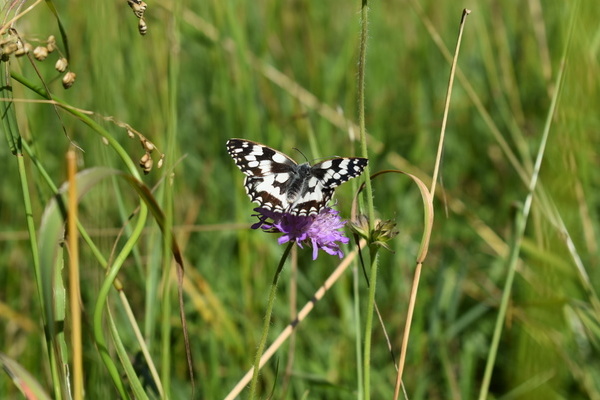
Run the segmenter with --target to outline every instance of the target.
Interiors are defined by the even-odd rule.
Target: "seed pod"
[[[7,43],[2,46],[2,50],[4,54],[9,55],[16,51],[18,51],[19,47],[17,44],[18,43]]]
[[[144,167],[146,163],[150,158],[150,155],[147,153],[145,153],[141,158],[139,162],[139,165],[142,167]]]
[[[47,44],[46,46],[48,50],[49,53],[53,52],[56,48],[56,43],[54,35],[50,35],[47,40]]]
[[[23,44],[25,45],[22,45],[16,50],[15,55],[16,57],[20,57],[31,52],[33,48],[31,44],[27,43]]]
[[[68,63],[67,59],[63,57],[62,57],[58,59],[55,65],[55,69],[59,72],[63,72],[67,69]]]
[[[33,54],[35,58],[39,61],[41,61],[45,60],[49,53],[47,48],[42,46],[38,46],[33,50]]]
[[[136,17],[141,18],[143,18],[143,16],[147,7],[147,4],[143,1],[137,1],[129,0],[128,3]]]
[[[145,140],[143,143],[145,148],[148,152],[152,152],[154,149],[155,148],[153,144],[149,141]]]
[[[70,88],[74,83],[76,78],[76,74],[74,72],[70,71],[64,75],[64,76],[62,80],[63,87],[66,89]]]
[[[129,138],[133,139],[135,136],[134,132],[129,129],[127,129],[127,133],[129,137]]]
[[[109,143],[109,142],[107,138],[105,137],[100,138],[102,139],[103,144],[107,145],[108,147]]]
[[[153,161],[150,157],[144,164],[143,169],[144,174],[148,174],[151,170],[153,165]]]
[[[164,160],[164,154],[159,160],[157,164],[157,168],[159,168],[159,169],[163,166]]]
[[[148,29],[144,18],[143,17],[139,19],[138,26],[138,30],[141,35],[145,35],[146,34]]]

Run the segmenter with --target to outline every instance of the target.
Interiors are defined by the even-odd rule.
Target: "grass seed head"
[[[152,152],[153,151],[155,147],[154,146],[150,141],[146,140],[144,140],[143,143],[144,147],[148,152]]]
[[[144,164],[143,166],[143,170],[144,174],[147,174],[152,171],[151,170],[153,166],[153,162],[152,158],[148,157],[148,158]]]
[[[67,69],[68,63],[67,59],[63,57],[62,57],[58,59],[55,65],[55,69],[59,72],[63,72]]]
[[[148,29],[144,18],[140,18],[138,24],[138,28],[139,32],[141,35],[145,35],[146,34]]]
[[[70,71],[63,76],[62,83],[64,88],[67,89],[71,87],[74,83],[76,78],[76,74],[74,72]]]
[[[136,17],[141,18],[143,18],[147,5],[144,1],[140,1],[128,0],[129,5],[133,11]]]
[[[49,53],[53,52],[56,48],[56,41],[54,35],[50,35],[47,40],[47,44],[46,46],[48,50]]]
[[[19,47],[17,43],[11,42],[9,43],[7,43],[2,46],[2,50],[3,54],[7,55],[7,56],[13,53],[19,49]]]
[[[33,50],[33,54],[35,58],[39,61],[44,61],[47,57],[49,53],[48,49],[46,47],[42,46],[38,46]]]
[[[149,159],[150,159],[150,155],[147,153],[145,153],[141,158],[139,163],[140,165],[140,166],[144,167],[144,166]]]
[[[26,44],[22,45],[16,50],[15,55],[16,57],[20,57],[31,52],[33,50],[33,46],[29,43],[24,43]]]

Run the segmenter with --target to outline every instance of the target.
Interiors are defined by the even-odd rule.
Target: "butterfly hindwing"
[[[252,201],[271,211],[303,216],[313,215],[318,213],[329,201],[333,195],[335,187],[361,174],[368,162],[366,158],[333,158],[311,166],[307,163],[299,165],[288,156],[267,146],[254,142],[242,139],[230,139],[227,143],[227,149],[236,164],[246,176],[244,184],[248,195]]]
[[[349,180],[358,176],[362,173],[368,162],[368,160],[364,158],[336,158],[324,161],[313,166],[311,170],[313,175],[317,177],[325,187],[334,188]]]

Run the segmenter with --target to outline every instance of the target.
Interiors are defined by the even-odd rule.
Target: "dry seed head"
[[[145,167],[144,166],[149,159],[150,159],[150,155],[147,153],[145,153],[141,158],[139,163],[141,167]]]
[[[136,16],[136,17],[141,18],[143,18],[143,16],[147,7],[147,4],[143,1],[137,1],[129,0],[128,3],[131,8]]]
[[[33,54],[35,58],[39,61],[41,61],[45,60],[49,53],[47,48],[42,46],[38,46],[33,50]]]
[[[151,170],[153,165],[153,161],[150,157],[144,164],[143,166],[143,170],[144,174],[148,174]]]
[[[17,57],[20,57],[31,52],[33,50],[33,46],[29,43],[26,43],[20,47],[15,53],[16,58]]]
[[[9,55],[18,50],[19,48],[18,44],[13,42],[14,43],[7,43],[1,47],[4,54]]]
[[[7,44],[8,43],[15,42],[15,37],[12,35],[10,34],[5,37],[6,38],[0,39],[0,46],[3,46]]]
[[[148,152],[152,152],[154,150],[155,146],[149,141],[145,140],[143,143],[145,148]]]
[[[49,53],[53,52],[56,48],[56,41],[54,35],[50,35],[47,40],[47,48]]]
[[[55,69],[59,72],[63,72],[67,69],[68,63],[67,59],[63,57],[62,57],[58,59],[55,65]]]
[[[76,78],[76,74],[74,72],[70,71],[64,75],[64,76],[62,80],[63,87],[66,89],[70,88],[74,83]]]
[[[142,35],[144,35],[146,34],[148,29],[144,18],[143,17],[139,19],[138,26],[139,33]]]

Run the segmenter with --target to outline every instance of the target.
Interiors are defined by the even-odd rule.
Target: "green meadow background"
[[[39,243],[45,243],[44,217],[55,191],[66,179],[66,151],[75,143],[78,169],[109,168],[130,175],[144,153],[139,137],[129,138],[125,123],[155,144],[153,169],[146,175],[135,168],[166,216],[186,263],[183,296],[195,376],[195,399],[223,399],[252,365],[261,333],[269,288],[284,248],[277,244],[277,235],[251,230],[253,207],[243,189],[243,177],[225,150],[227,138],[238,137],[265,143],[301,161],[300,149],[310,161],[324,157],[359,155],[357,84],[362,2],[290,0],[148,1],[146,36],[139,36],[136,18],[125,1],[40,2],[13,25],[21,37],[35,46],[52,34],[78,77],[72,88],[64,90],[54,66],[57,50],[42,62],[25,57],[2,62],[3,86],[3,137],[19,137],[26,146],[22,159],[11,152],[9,138],[0,147],[0,350],[3,366],[16,361],[51,398],[64,398],[52,377],[49,351],[44,334],[43,311],[51,303],[40,296],[39,284],[52,288],[54,298],[61,299],[60,280],[67,286],[68,248],[57,239],[50,254],[29,239],[28,220]],[[510,266],[516,270],[486,399],[600,399],[599,213],[600,209],[600,7],[593,1],[369,1],[364,103],[371,172],[397,168],[430,183],[435,161],[450,69],[463,7],[473,10],[465,25],[450,108],[436,197],[433,231],[419,286],[403,380],[407,399],[472,399],[478,397]],[[360,264],[353,263],[260,373],[259,398],[290,399],[356,399],[363,368],[357,358],[364,340],[368,289]],[[175,265],[155,219],[150,215],[118,274],[123,292],[110,289],[107,307],[126,354],[144,383],[149,383],[140,348],[118,296],[126,295],[169,398],[190,398],[192,392],[179,313]],[[416,258],[424,226],[422,201],[416,185],[404,175],[387,174],[372,181],[377,217],[397,222],[398,235],[380,252],[376,301],[386,333],[377,318],[372,326],[370,396],[374,399],[391,399]],[[94,183],[79,204],[79,218],[97,252],[82,240],[80,252],[84,384],[87,399],[119,398],[94,337],[94,311],[106,275],[98,253],[110,264],[123,249],[140,217],[140,196],[124,180],[108,173],[106,178]],[[296,272],[287,264],[280,279],[269,336],[269,344],[339,264],[338,258],[321,252],[315,262],[308,248],[298,250]],[[135,397],[116,349],[106,308],[100,322],[107,339],[107,350],[128,395]],[[364,176],[336,190],[337,207],[348,220],[353,194]],[[0,374],[0,398],[22,399],[14,374]],[[518,226],[532,177],[539,178],[522,241]],[[35,89],[47,90],[67,105],[93,113],[79,114],[43,102]],[[66,361],[71,356],[69,307],[62,305],[66,317],[55,317],[65,336]],[[4,22],[32,4],[3,3]],[[52,279],[41,282],[35,261],[59,271]],[[539,175],[533,169],[540,145],[546,145]],[[148,398],[158,398],[150,384],[145,387]],[[60,36],[57,15],[69,45]],[[15,105],[5,112],[11,92]]]

